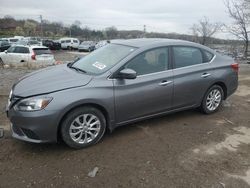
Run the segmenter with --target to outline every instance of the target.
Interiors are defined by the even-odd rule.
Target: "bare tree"
[[[230,33],[231,33],[238,38],[244,41],[244,54],[246,58],[249,42],[249,38],[248,34],[249,32],[248,28],[250,19],[250,4],[249,6],[250,0],[226,0],[225,3],[226,6],[228,11],[229,16],[234,20],[234,22],[231,26],[227,26],[228,29]]]
[[[220,23],[211,23],[207,17],[203,17],[198,23],[199,24],[194,24],[191,28],[191,29],[193,33],[196,37],[201,37],[202,41],[201,42],[203,45],[207,43],[209,38],[210,38],[222,28],[222,24]]]

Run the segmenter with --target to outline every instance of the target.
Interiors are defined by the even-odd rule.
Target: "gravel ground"
[[[250,65],[242,65],[240,72],[240,84],[237,92],[226,101],[219,112],[211,115],[204,115],[196,110],[190,110],[133,124],[116,129],[112,134],[106,134],[103,140],[98,145],[81,150],[71,150],[63,144],[34,144],[26,143],[12,139],[8,127],[9,122],[3,113],[0,117],[0,126],[5,127],[5,137],[0,140],[0,187],[109,187],[211,187],[215,188],[232,187],[250,187],[250,119],[249,115],[250,103]],[[23,75],[27,70],[6,70],[1,70],[1,93],[9,91],[10,84]],[[6,103],[7,96],[0,96],[0,107],[3,108]],[[97,173],[88,174],[93,170]],[[95,178],[88,176],[94,174]]]

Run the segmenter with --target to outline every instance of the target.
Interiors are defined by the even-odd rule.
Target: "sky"
[[[208,17],[211,22],[222,22],[229,25],[232,21],[227,14],[223,0],[142,0],[0,0],[0,18],[6,15],[10,15],[15,18],[20,19],[30,18],[39,21],[39,15],[42,15],[43,19],[62,22],[66,25],[72,24],[75,20],[79,20],[82,24],[81,27],[87,26],[94,29],[103,29],[107,27],[114,26],[120,30],[143,30],[143,25],[146,25],[146,30],[149,32],[158,32],[188,34],[192,34],[190,29],[193,24],[196,23],[205,16]],[[229,33],[218,33],[216,37],[228,39],[233,38]]]

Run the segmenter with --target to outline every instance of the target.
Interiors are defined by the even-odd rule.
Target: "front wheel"
[[[102,138],[105,132],[106,128],[106,120],[102,112],[95,108],[91,107],[82,107],[74,110],[69,113],[64,120],[61,127],[61,135],[64,142],[69,146],[73,148],[79,149],[87,147],[96,143]]]
[[[201,110],[206,114],[210,114],[215,112],[218,111],[222,103],[222,101],[224,98],[224,93],[222,88],[218,85],[214,85],[208,90],[203,99],[201,106]]]

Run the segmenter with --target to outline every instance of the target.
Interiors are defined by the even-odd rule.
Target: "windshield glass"
[[[133,52],[136,48],[134,47],[125,46],[121,45],[113,44],[109,44],[104,47],[97,50],[93,52],[81,59],[76,62],[71,66],[76,67],[85,71],[88,73],[95,74],[100,74],[106,71],[112,67],[124,58]]]

